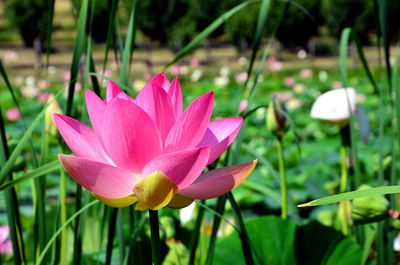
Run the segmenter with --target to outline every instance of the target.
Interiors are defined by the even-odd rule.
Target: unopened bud
[[[285,133],[287,130],[286,118],[284,114],[285,108],[281,101],[277,99],[275,95],[272,95],[270,103],[268,108],[266,120],[267,126],[271,133],[272,133],[279,137],[283,137]]]
[[[370,196],[358,198],[353,200],[352,205],[352,218],[355,222],[362,223],[367,223],[382,220],[388,217],[389,201],[382,195],[373,195],[375,196]],[[367,185],[361,185],[358,190],[366,190],[372,188]]]

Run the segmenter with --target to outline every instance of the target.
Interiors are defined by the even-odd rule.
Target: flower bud
[[[352,205],[352,218],[355,222],[362,223],[367,223],[382,220],[388,217],[389,201],[382,195],[377,196],[370,196],[358,198],[353,200]],[[358,190],[364,190],[372,188],[367,185],[361,185]]]
[[[45,112],[45,130],[46,134],[48,134],[54,137],[57,133],[57,129],[54,122],[53,118],[53,114],[56,113],[60,114],[63,113],[59,102],[54,97],[54,95],[50,94],[47,99],[47,103],[50,103]]]
[[[270,103],[268,108],[266,120],[267,126],[271,133],[272,133],[279,137],[283,137],[287,129],[286,118],[284,114],[285,108],[281,101],[277,99],[276,95],[272,95]]]

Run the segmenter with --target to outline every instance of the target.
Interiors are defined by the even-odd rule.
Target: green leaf
[[[98,200],[95,200],[83,207],[69,218],[53,235],[49,241],[39,257],[39,258],[35,264],[35,265],[39,265],[42,263],[47,252],[50,248],[51,246],[62,231],[73,221],[81,214],[85,211],[99,202]]]
[[[247,73],[248,73],[246,83],[249,78],[251,74],[254,62],[260,45],[260,43],[264,30],[269,9],[270,5],[270,0],[263,0],[262,3],[259,14],[257,22],[257,25],[253,41],[252,49],[252,53]]]
[[[60,162],[57,160],[54,161],[46,164],[38,168],[37,168],[22,176],[14,179],[11,181],[7,182],[2,185],[0,185],[0,192],[8,189],[24,182],[28,180],[36,178],[47,174],[56,170],[60,168],[61,166]]]
[[[358,106],[357,109],[357,113],[356,113],[358,125],[359,127],[361,136],[364,143],[367,144],[370,133],[370,126],[367,114],[366,113],[362,107]]]
[[[299,207],[316,206],[330,204],[363,197],[368,196],[384,195],[389,194],[400,193],[400,186],[387,186],[383,187],[380,187],[354,191],[333,195],[318,199],[297,206]]]
[[[342,86],[343,87],[347,87],[347,61],[348,47],[349,37],[351,32],[351,28],[344,28],[341,34],[340,45],[340,66],[339,64],[341,78]]]
[[[83,0],[82,3],[79,16],[77,28],[77,34],[74,46],[73,57],[70,70],[70,80],[68,90],[68,94],[66,110],[66,115],[70,117],[72,110],[73,100],[75,89],[75,85],[78,74],[79,67],[80,63],[80,59],[85,45],[85,32],[87,21],[89,4],[89,0]]]
[[[126,86],[129,86],[129,66],[131,61],[132,53],[134,47],[137,25],[137,8],[138,2],[139,1],[135,0],[131,11],[127,35],[125,40],[125,44],[123,52],[122,61],[122,65],[120,78],[120,82]]]
[[[203,40],[205,39],[220,26],[228,19],[236,13],[247,6],[253,3],[258,2],[260,1],[258,0],[251,0],[244,2],[229,10],[219,17],[198,35],[182,49],[173,60],[166,65],[164,69],[165,69],[174,64],[178,61],[188,53],[190,52],[199,45],[200,45]]]
[[[42,110],[31,124],[24,134],[19,140],[17,145],[14,149],[14,150],[4,165],[1,169],[0,174],[0,184],[4,183],[5,179],[11,171],[14,165],[16,160],[21,153],[24,147],[36,126],[40,123],[42,117],[48,106],[60,95],[62,91],[60,91]]]

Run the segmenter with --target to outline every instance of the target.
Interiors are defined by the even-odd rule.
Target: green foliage
[[[344,237],[341,233],[314,221],[299,227],[292,221],[284,220],[274,216],[266,216],[253,219],[247,222],[246,226],[251,242],[253,253],[262,264],[296,264],[300,265],[339,264],[359,264],[361,257],[361,248],[352,240]],[[245,264],[240,248],[240,240],[236,232],[218,241],[215,255],[214,264]]]
[[[301,0],[296,2],[296,4],[291,4],[288,9],[283,20],[279,25],[279,28],[276,34],[276,38],[285,46],[301,45],[305,45],[312,36],[317,35],[317,31],[318,27],[317,20],[314,16],[317,16],[320,6],[320,1],[314,0]],[[256,4],[245,10],[243,10],[230,20],[226,22],[225,30],[230,40],[237,44],[243,43],[244,42],[251,43],[254,37],[254,33],[256,26],[260,5]],[[269,13],[269,17],[266,26],[267,35],[270,35],[278,24],[280,15],[285,4],[285,1],[274,1],[271,5],[271,9]],[[236,3],[241,2],[238,0],[231,0],[227,3]]]
[[[338,1],[323,0],[321,6],[321,12],[325,20],[326,25],[330,33],[337,38],[339,38],[341,33],[344,28],[349,27],[354,27],[356,31],[363,35],[359,35],[360,39],[364,42],[368,40],[368,33],[369,29],[375,28],[375,22],[373,12],[373,1],[355,0],[336,0]]]
[[[109,6],[110,1],[106,0],[95,0],[95,4],[91,34],[92,38],[97,42],[105,42],[107,35],[107,30],[108,25],[109,13],[111,6]],[[74,13],[77,19],[78,18],[79,12],[82,2],[81,0],[72,0],[74,8]],[[87,23],[86,31],[89,32],[89,20]],[[89,14],[91,14],[91,8],[89,8]]]
[[[26,47],[32,47],[34,38],[38,37],[43,41],[46,37],[46,32],[48,20],[50,6],[49,1],[37,0],[11,0],[6,3],[6,14],[9,20],[10,24],[15,25],[24,41]]]

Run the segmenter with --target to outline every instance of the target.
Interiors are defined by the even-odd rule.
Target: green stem
[[[285,170],[284,163],[283,149],[282,138],[278,137],[277,140],[278,157],[279,163],[279,167],[281,183],[281,196],[282,210],[281,215],[282,219],[287,219],[287,187]]]
[[[194,265],[195,261],[196,251],[199,240],[201,224],[204,216],[205,208],[203,207],[199,207],[196,220],[195,227],[192,233],[192,236],[190,244],[190,252],[189,265]],[[203,200],[200,202],[204,204],[206,202]]]
[[[241,240],[242,248],[246,262],[247,265],[253,265],[255,264],[253,258],[251,249],[250,245],[250,241],[247,233],[245,227],[242,215],[236,202],[233,196],[232,192],[228,192],[227,195],[228,199],[230,202],[235,216],[236,222],[239,225],[240,231],[239,235]]]
[[[348,175],[346,163],[346,146],[342,144],[341,149],[341,178],[340,191],[341,193],[346,192],[347,189]],[[346,235],[348,234],[347,213],[347,203],[346,201],[341,203],[341,209],[342,229],[343,234]]]
[[[156,265],[161,265],[161,256],[160,249],[161,245],[160,240],[159,230],[158,211],[154,211],[149,209],[149,213],[151,232],[151,238],[152,256],[153,264]]]

